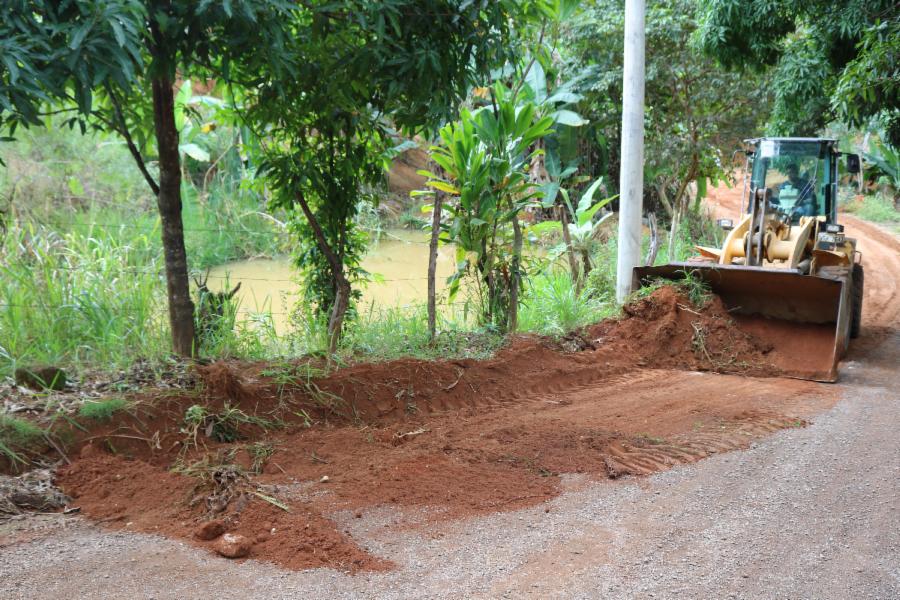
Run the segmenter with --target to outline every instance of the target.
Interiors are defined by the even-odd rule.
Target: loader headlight
[[[720,228],[726,231],[731,231],[734,227],[733,221],[730,219],[718,219],[717,224]]]
[[[839,233],[843,233],[844,229],[844,226],[840,224],[828,224],[824,227],[826,232],[834,234]]]

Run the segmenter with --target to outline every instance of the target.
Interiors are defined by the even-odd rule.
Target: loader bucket
[[[676,280],[691,276],[703,280],[722,301],[742,330],[773,345],[770,355],[773,364],[788,376],[831,383],[837,380],[837,365],[847,347],[849,339],[850,299],[848,280],[805,275],[793,270],[697,263],[675,263],[656,267],[637,267],[634,275],[641,286],[657,278]]]

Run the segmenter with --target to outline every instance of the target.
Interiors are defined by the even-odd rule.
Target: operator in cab
[[[807,178],[801,177],[798,165],[792,162],[787,165],[786,172],[788,179],[777,187],[773,200],[774,203],[790,213],[796,218],[803,216],[815,216],[819,213],[812,182]]]

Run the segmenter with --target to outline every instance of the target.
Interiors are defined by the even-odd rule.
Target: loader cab
[[[744,141],[750,146],[748,153],[751,171],[750,190],[769,189],[770,206],[789,216],[793,223],[798,223],[801,217],[825,217],[826,224],[836,222],[837,163],[836,140],[819,138],[757,138]],[[749,213],[749,200],[744,211]]]

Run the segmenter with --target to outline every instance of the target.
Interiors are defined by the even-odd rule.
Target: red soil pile
[[[697,308],[674,286],[664,286],[644,298],[624,307],[625,316],[618,320],[608,320],[589,328],[590,335],[604,351],[630,357],[639,365],[657,368],[673,368],[730,373],[741,373],[759,376],[776,375],[780,371],[772,364],[770,353],[774,347],[765,337],[758,337],[744,331],[728,312],[718,297],[712,296],[704,307]]]
[[[254,543],[249,556],[295,569],[329,566],[350,571],[390,568],[388,562],[370,555],[325,515],[349,508],[360,517],[370,507],[395,506],[412,510],[429,521],[535,506],[561,492],[561,473],[580,473],[602,479],[649,473],[743,446],[775,429],[802,425],[804,417],[824,405],[815,383],[699,374],[694,371],[775,372],[767,363],[769,347],[740,330],[715,298],[701,311],[672,288],[663,288],[627,308],[625,317],[598,324],[577,336],[583,351],[563,352],[555,341],[520,336],[490,360],[421,361],[412,359],[348,366],[326,377],[303,378],[313,365],[221,362],[197,369],[204,384],[199,394],[147,396],[133,411],[115,418],[73,464],[61,470],[58,481],[85,515],[112,526],[182,538],[207,549],[216,543],[194,537],[200,525],[219,518],[228,532],[243,535]],[[248,475],[229,502],[211,503],[209,477],[190,477],[171,472],[172,466],[238,464],[251,474],[251,446],[258,441],[270,448],[259,475]],[[269,422],[265,427],[251,420],[239,425],[237,442],[221,443],[199,430],[196,447],[186,448],[185,411],[196,403],[213,412],[228,407]],[[285,505],[289,512],[270,503],[260,494]]]
[[[243,535],[253,543],[249,558],[271,562],[293,570],[327,566],[352,572],[363,570],[383,570],[393,566],[389,562],[373,557],[354,543],[348,534],[341,532],[309,502],[290,502],[286,511],[251,493],[244,493],[219,514],[209,514],[203,502],[197,502],[206,490],[193,478],[175,474],[142,461],[101,454],[77,461],[58,472],[58,482],[73,499],[73,504],[95,520],[113,527],[186,539],[203,548],[212,549],[215,540],[202,540],[195,534],[213,517],[222,523],[224,531]]]

